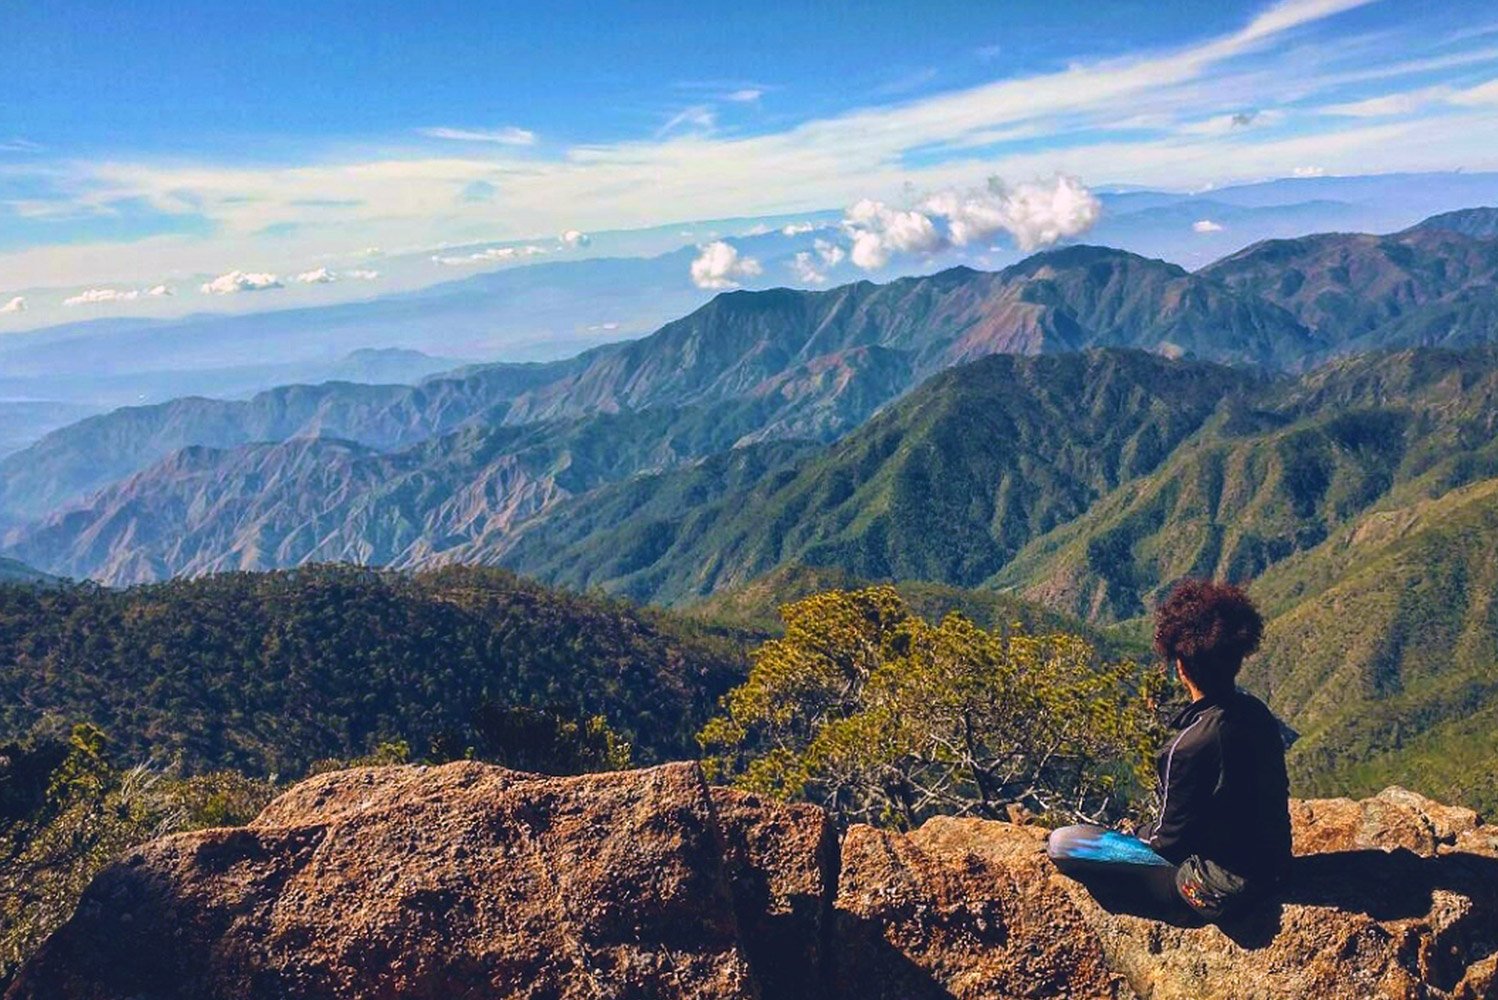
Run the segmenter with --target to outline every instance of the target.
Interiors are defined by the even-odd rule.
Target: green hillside
[[[1395,782],[1490,811],[1498,810],[1498,725],[1498,558],[1498,479],[1489,479],[1434,499],[1381,509],[1357,520],[1313,550],[1264,575],[1253,590],[1272,615],[1263,650],[1247,671],[1246,682],[1261,690],[1301,736],[1290,757],[1296,787],[1308,794],[1365,794]]]
[[[0,741],[19,737],[44,718],[93,722],[109,734],[121,760],[181,761],[190,772],[225,767],[256,775],[297,775],[319,758],[359,756],[385,740],[406,739],[420,753],[439,736],[461,747],[482,706],[557,707],[576,716],[603,715],[645,761],[692,754],[694,735],[723,691],[743,676],[743,648],[703,627],[668,615],[548,590],[496,570],[455,568],[408,576],[353,568],[315,567],[291,572],[225,575],[112,591],[90,586],[52,588],[0,587]]]
[[[983,629],[1007,631],[1016,625],[1033,634],[1060,632],[1085,636],[1107,659],[1148,657],[1148,644],[1122,637],[1009,594],[990,590],[960,588],[938,583],[906,580],[891,584],[918,617],[937,623],[949,613],[958,613]],[[722,590],[703,600],[681,607],[681,615],[763,636],[780,635],[783,629],[779,608],[810,596],[834,590],[856,590],[872,584],[840,569],[793,564],[781,567],[743,585]]]
[[[1478,478],[1498,474],[1498,446],[1491,434],[1498,383],[1498,352],[1485,349],[1467,352],[1425,351],[1363,357],[1330,365],[1292,383],[1273,386],[1254,400],[1229,402],[1155,473],[1124,485],[1080,517],[1032,543],[994,577],[993,586],[1018,588],[1028,598],[1093,621],[1116,621],[1143,615],[1164,588],[1187,574],[1250,581],[1283,560],[1318,545],[1344,523],[1404,490],[1433,497]]]
[[[862,579],[924,580],[971,587],[995,573],[1030,540],[1079,516],[1116,486],[1152,471],[1223,402],[1265,384],[1253,372],[1132,352],[1097,351],[1070,355],[988,357],[939,375],[832,446],[774,466],[742,453],[716,458],[690,470],[613,485],[556,508],[524,529],[502,559],[521,572],[576,589],[599,587],[640,600],[675,603],[741,584],[787,562],[840,568]]]

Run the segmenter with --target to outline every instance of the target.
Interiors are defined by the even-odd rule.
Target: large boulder
[[[525,775],[479,764],[460,763],[437,767],[364,768],[314,777],[275,802],[248,827],[172,836],[143,847],[99,877],[87,891],[75,916],[19,975],[9,998],[237,998],[439,998],[760,997],[756,960],[776,982],[800,970],[802,980],[821,973],[821,929],[834,873],[831,828],[819,810],[789,808],[711,792],[695,764],[569,779]],[[739,923],[740,910],[759,921],[747,929]]]
[[[1204,926],[1096,896],[1055,872],[1045,858],[1043,828],[968,819],[937,819],[906,835],[855,826],[839,842],[823,812],[708,786],[695,764],[572,778],[547,778],[464,762],[447,766],[359,769],[314,777],[282,796],[248,827],[174,836],[146,845],[98,877],[71,919],[20,973],[6,1000],[307,1000],[465,997],[825,1000],[1045,997],[1154,1000],[1293,997],[1428,1000],[1498,998],[1498,834],[1470,815],[1395,789],[1373,799],[1300,802],[1293,807],[1298,858],[1285,896],[1224,927]]]

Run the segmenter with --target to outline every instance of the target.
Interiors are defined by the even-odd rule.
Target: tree
[[[1129,663],[1103,664],[1088,641],[1072,635],[987,632],[956,613],[933,625],[914,615],[893,587],[824,593],[781,608],[786,634],[757,648],[748,680],[724,697],[724,711],[699,733],[711,774],[774,797],[815,801],[843,819],[909,827],[938,812],[1001,819],[1013,803],[1057,818],[1094,820],[1108,817],[1154,781],[1149,755],[1160,734],[1152,706],[1163,678]]]

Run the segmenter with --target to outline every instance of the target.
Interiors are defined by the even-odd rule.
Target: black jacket
[[[1284,741],[1277,721],[1262,701],[1238,690],[1224,697],[1204,697],[1183,710],[1172,723],[1179,731],[1159,755],[1161,805],[1159,821],[1146,837],[1154,851],[1176,864],[1196,854],[1248,880],[1279,877],[1292,854]]]

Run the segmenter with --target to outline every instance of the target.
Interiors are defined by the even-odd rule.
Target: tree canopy
[[[1161,735],[1153,706],[1164,678],[1128,662],[1104,663],[1086,639],[1062,633],[1032,635],[1021,629],[987,631],[954,612],[935,625],[917,616],[891,586],[819,594],[783,607],[786,634],[757,648],[748,679],[725,696],[722,712],[699,733],[711,773],[745,788],[787,799],[805,799],[825,806],[843,819],[911,827],[936,812],[1002,819],[1013,804],[1060,818],[1097,819],[1112,816],[1153,783],[1151,750]]]

